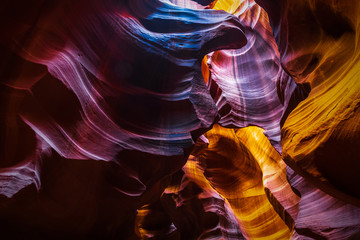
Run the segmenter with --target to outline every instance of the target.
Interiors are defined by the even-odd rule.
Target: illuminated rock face
[[[359,172],[360,166],[359,129],[359,57],[360,3],[355,0],[340,1],[232,0],[207,1],[203,0],[99,0],[81,1],[56,0],[52,1],[6,1],[2,3],[0,29],[5,35],[0,40],[1,63],[0,70],[1,121],[0,168],[0,235],[6,239],[338,239],[358,238],[360,230]]]
[[[354,197],[359,198],[360,194],[359,188],[354,186],[360,182],[359,175],[353,172],[360,168],[358,147],[359,129],[358,119],[359,93],[360,86],[358,81],[360,72],[359,57],[359,23],[358,14],[360,6],[358,1],[295,1],[291,2],[279,1],[281,13],[270,10],[269,15],[275,29],[275,36],[282,55],[282,63],[286,70],[292,74],[298,82],[307,82],[311,84],[312,90],[308,98],[293,112],[283,128],[283,143],[284,153],[293,159],[288,161],[295,164],[319,180],[323,182],[325,178],[332,184]],[[281,22],[277,22],[278,16],[289,16]],[[357,200],[345,196],[340,196],[353,202]],[[311,38],[302,38],[301,34],[312,36]],[[265,5],[266,1],[258,1]],[[301,12],[307,12],[303,16]],[[334,195],[341,195],[339,192]]]

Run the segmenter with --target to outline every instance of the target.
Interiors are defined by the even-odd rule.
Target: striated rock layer
[[[355,0],[334,1],[314,0],[131,0],[21,1],[3,1],[0,10],[0,31],[4,33],[0,41],[1,60],[0,65],[0,239],[357,239],[360,233],[359,124],[359,2]]]
[[[308,98],[304,101],[292,112],[283,129],[283,147],[287,162],[302,171],[311,178],[314,183],[324,191],[345,201],[359,206],[359,190],[357,186],[360,181],[357,172],[360,166],[359,161],[358,141],[359,133],[358,109],[359,103],[359,52],[359,33],[360,29],[358,12],[360,11],[359,1],[276,1],[279,7],[275,10],[267,1],[257,1],[268,10],[278,45],[282,56],[281,61],[286,71],[293,75],[297,82],[307,82],[311,84],[312,90]],[[312,38],[302,37],[308,35]]]

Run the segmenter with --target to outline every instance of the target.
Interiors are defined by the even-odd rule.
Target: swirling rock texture
[[[360,234],[359,123],[359,57],[360,3],[355,0],[338,1],[312,0],[150,0],[52,0],[1,2],[0,45],[1,138],[0,147],[0,233],[2,239],[358,239]]]

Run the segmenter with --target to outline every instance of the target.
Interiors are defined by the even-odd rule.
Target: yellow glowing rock
[[[185,165],[186,172],[194,178],[203,183],[203,188],[208,188],[209,184],[228,201],[237,218],[244,235],[250,239],[290,239],[293,229],[293,221],[291,218],[285,223],[285,215],[281,217],[275,210],[267,195],[265,188],[269,189],[272,194],[275,198],[279,197],[278,201],[295,217],[297,213],[297,204],[299,199],[292,191],[290,186],[286,180],[286,176],[285,165],[282,161],[280,156],[262,133],[262,129],[255,127],[251,127],[238,130],[228,129],[216,125],[205,135],[209,142],[208,147],[199,152],[196,157]],[[195,164],[194,159],[198,162]]]

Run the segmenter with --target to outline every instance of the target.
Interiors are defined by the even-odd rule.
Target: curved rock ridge
[[[205,134],[207,144],[198,142],[193,153],[196,157],[191,159],[195,160],[203,175],[199,176],[199,172],[191,173],[197,178],[205,178],[214,189],[224,198],[228,201],[238,221],[243,234],[248,239],[347,239],[358,234],[360,228],[359,207],[345,202],[327,194],[286,165],[279,153],[272,147],[269,141],[263,134],[263,130],[257,127],[249,127],[236,130],[223,128],[217,125]]]
[[[218,125],[214,125],[212,129],[205,134],[209,142],[208,146],[203,147],[199,146],[203,150],[197,150],[196,156],[198,164],[203,168],[203,175],[217,192],[228,201],[238,221],[243,234],[246,239],[290,239],[294,224],[290,212],[295,216],[297,212],[298,197],[292,191],[291,186],[287,183],[286,178],[285,166],[282,162],[279,154],[271,145],[260,129],[254,127],[237,130],[224,128]],[[285,205],[288,210],[274,208],[278,201]],[[270,198],[268,191],[272,192],[272,195],[279,197],[279,201]]]
[[[1,2],[0,14],[0,52],[2,57],[0,61],[0,239],[7,239],[244,239],[358,239],[360,235],[359,164],[360,125],[359,90],[360,63],[359,58],[360,2],[355,0],[124,0],[21,0]]]
[[[10,31],[3,42],[13,50],[7,53],[13,57],[20,74],[14,78],[10,71],[1,81],[5,85],[17,89],[26,89],[18,111],[14,116],[19,118],[43,141],[63,157],[73,159],[88,159],[110,161],[117,161],[117,154],[123,150],[134,150],[164,156],[184,156],[184,148],[192,147],[193,141],[191,132],[211,126],[217,117],[217,111],[203,81],[201,73],[201,60],[206,53],[223,48],[242,47],[246,42],[240,22],[234,17],[224,12],[210,11],[195,11],[156,1],[96,1],[83,2],[57,1],[34,5],[24,18],[14,19],[7,24],[6,28],[17,27],[20,31]],[[16,11],[16,7],[8,2],[8,11]],[[12,108],[11,101],[7,101],[4,112]],[[28,69],[31,65],[37,69],[31,76]],[[5,141],[14,141],[11,135],[7,135]]]
[[[360,221],[359,214],[360,208],[344,202],[332,197],[319,189],[315,187],[304,178],[294,172],[291,168],[287,167],[287,175],[289,182],[293,188],[297,189],[301,195],[301,198],[299,204],[299,213],[296,220],[295,229],[298,234],[314,239],[350,239],[350,237],[358,233],[360,229]]]
[[[242,234],[236,218],[228,202],[215,191],[204,176],[196,157],[191,155],[188,161],[181,171],[177,173],[173,176],[171,184],[166,188],[159,202],[148,206],[144,206],[138,214],[138,234],[143,240],[144,238],[155,239],[245,239]],[[156,220],[161,217],[162,220]]]
[[[359,198],[360,192],[357,186],[360,182],[359,176],[356,172],[360,167],[358,147],[359,143],[359,118],[360,83],[359,79],[360,73],[360,51],[359,44],[360,22],[359,14],[360,6],[358,1],[262,1],[256,1],[268,11],[270,20],[279,49],[283,67],[298,82],[310,82],[312,90],[307,99],[300,103],[298,107],[291,113],[282,130],[284,154],[288,160],[287,164],[295,164],[302,171],[308,174],[321,189],[331,195],[340,198],[344,201],[360,206]]]
[[[74,158],[88,158],[106,160],[112,160],[114,149],[132,149],[164,155],[182,154],[182,148],[190,146],[192,142],[190,132],[202,127],[210,127],[216,116],[216,110],[211,104],[205,90],[201,91],[201,82],[198,59],[204,54],[222,47],[228,47],[237,39],[233,46],[241,46],[245,41],[242,35],[239,22],[229,15],[222,13],[207,14],[203,12],[188,10],[155,1],[151,3],[146,1],[129,1],[129,3],[119,3],[119,6],[103,3],[99,6],[95,2],[88,10],[84,10],[84,16],[75,15],[75,10],[62,20],[62,24],[55,23],[56,34],[59,39],[66,43],[62,50],[49,47],[49,51],[58,51],[54,59],[35,55],[35,50],[25,49],[23,53],[27,59],[47,66],[50,74],[59,80],[74,92],[81,106],[82,120],[77,125],[77,131],[73,132],[53,124],[46,129],[31,122],[39,135],[45,135],[47,139],[58,139],[50,144],[64,156]],[[103,145],[97,149],[93,140],[89,143],[88,139],[98,139]],[[208,112],[205,116],[199,106],[207,103]],[[62,2],[63,11],[73,7]],[[84,138],[84,130],[91,137]],[[137,117],[140,111],[144,118]],[[183,121],[179,116],[187,116]],[[139,67],[143,71],[135,71]],[[22,117],[29,118],[25,113]],[[172,71],[178,74],[171,75]],[[130,101],[132,107],[128,107]]]
[[[216,0],[162,0],[165,2],[169,2],[176,5],[184,8],[195,9],[211,9],[214,5],[216,2]]]
[[[358,23],[359,2],[354,0],[341,1],[341,2],[333,0],[329,1],[321,0],[314,1],[310,0],[300,1],[296,1],[278,0],[274,1],[262,0],[255,1],[267,11],[279,49],[283,66],[294,78],[298,82],[314,82],[314,86],[327,79],[329,75],[338,70],[348,60],[357,55],[353,46],[357,45]]]
[[[213,53],[208,59],[210,74],[208,86],[222,117],[219,122],[220,125],[231,127],[243,127],[255,125],[265,129],[265,133],[278,151],[281,152],[281,127],[290,111],[302,100],[307,96],[309,90],[302,86],[298,86],[288,74],[284,70],[281,65],[279,52],[265,11],[253,1],[236,1],[231,5],[225,1],[217,1],[214,7],[216,9],[222,9],[229,11],[237,16],[244,26],[247,43],[243,48],[236,50],[224,50]]]

